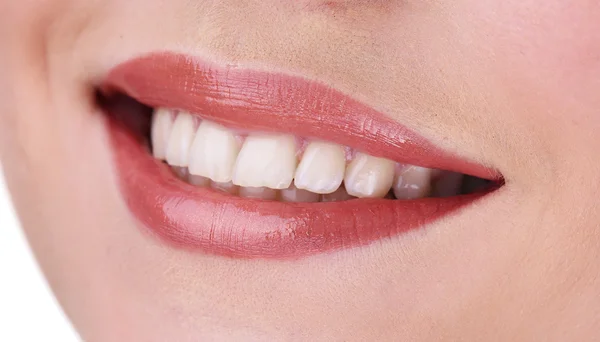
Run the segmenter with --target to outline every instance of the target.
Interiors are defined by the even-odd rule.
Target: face
[[[97,341],[232,340],[513,340],[589,340],[598,330],[600,298],[600,246],[598,201],[600,165],[596,154],[600,147],[600,3],[586,0],[309,1],[42,0],[36,1],[4,1],[0,24],[0,157],[23,228],[57,297],[84,339]],[[313,141],[325,140],[329,147],[313,148],[315,158],[324,156],[322,170],[337,170],[331,160],[340,160],[346,191],[341,197],[383,197],[390,186],[398,198],[399,168],[407,164],[474,175],[494,184],[479,194],[425,199],[357,199],[313,204],[341,184],[339,176],[332,189],[291,194],[297,204],[282,200],[287,185],[285,157],[296,167],[295,180]],[[220,166],[229,165],[234,175],[222,178],[217,167],[191,178],[192,166],[176,162],[187,152],[183,136],[206,123],[213,123],[211,151],[218,151]],[[114,112],[123,113],[140,127],[137,138],[124,134]],[[231,194],[211,186],[231,180],[243,186]],[[259,165],[257,153],[280,158],[268,168]],[[406,175],[418,191],[426,187],[415,170]],[[415,213],[417,207],[441,213],[436,216]],[[155,109],[153,128],[148,128],[150,106]],[[158,134],[158,108],[166,111]],[[394,175],[389,184],[380,184],[386,172]],[[118,105],[117,93],[133,105]],[[177,125],[179,144],[170,141]],[[243,153],[253,162],[237,164]]]

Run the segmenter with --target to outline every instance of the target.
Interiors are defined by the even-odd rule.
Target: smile
[[[123,198],[143,229],[176,246],[237,258],[294,258],[368,244],[376,240],[389,238],[426,225],[482,198],[502,185],[502,177],[492,169],[449,154],[378,111],[325,85],[296,76],[215,65],[192,57],[168,53],[156,53],[125,62],[110,71],[99,87],[101,107],[106,112]]]

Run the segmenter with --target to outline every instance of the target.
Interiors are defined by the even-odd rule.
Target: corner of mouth
[[[502,175],[493,169],[455,156],[442,150],[419,135],[363,103],[319,83],[288,75],[242,69],[221,68],[194,57],[162,52],[149,54],[123,63],[111,70],[99,89],[100,104],[107,117],[123,198],[133,215],[145,230],[175,246],[236,258],[293,258],[363,245],[421,227],[452,213],[504,186]]]

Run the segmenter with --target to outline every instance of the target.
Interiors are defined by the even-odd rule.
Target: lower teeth
[[[296,188],[293,184],[287,189],[279,190],[262,187],[242,187],[235,185],[230,182],[226,183],[220,183],[212,181],[207,178],[190,174],[187,168],[170,166],[173,173],[180,179],[190,184],[200,187],[209,187],[217,191],[240,197],[273,201],[290,202],[302,202],[306,203],[315,202],[337,202],[350,200],[356,198],[348,194],[343,184],[334,192],[329,194],[318,194]],[[489,181],[469,176],[465,176],[450,172],[439,172],[437,177],[432,182],[432,189],[422,196],[414,198],[433,197],[447,197],[474,192],[485,189],[491,182]],[[397,199],[392,190],[383,198],[395,200]]]
[[[170,166],[171,169],[178,178],[190,184],[200,187],[208,187],[221,192],[240,197],[247,198],[286,202],[328,202],[349,200],[356,197],[350,196],[342,186],[333,193],[325,195],[316,194],[308,191],[295,188],[293,184],[288,189],[278,190],[262,187],[240,187],[230,183],[220,183],[214,182],[207,178],[189,174],[188,168]]]

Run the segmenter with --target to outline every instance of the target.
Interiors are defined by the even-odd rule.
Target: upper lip
[[[486,179],[500,180],[501,176],[493,169],[457,157],[444,151],[417,134],[372,108],[323,84],[295,76],[214,65],[189,56],[170,53],[154,53],[119,64],[109,72],[101,87],[105,92],[120,91],[150,107],[164,107],[184,110],[214,121],[251,130],[286,132],[298,136],[322,139],[349,146],[373,155],[408,164],[453,171]],[[365,243],[415,228],[479,198],[481,194],[446,199],[432,198],[410,201],[360,200],[336,203],[290,204],[233,198],[204,189],[193,189],[185,184],[165,179],[169,175],[149,155],[143,156],[122,133],[116,132],[113,140],[121,145],[116,151],[124,197],[135,215],[154,232],[172,242],[220,254],[244,257],[284,257],[297,256]]]
[[[358,149],[369,154],[408,164],[457,172],[486,179],[499,179],[500,175],[495,170],[453,155],[434,145],[421,136],[376,110],[336,90],[315,81],[309,81],[296,76],[212,65],[184,55],[174,54],[151,54],[118,66],[110,72],[103,85],[104,91],[118,90],[151,107],[164,107],[183,110],[229,126],[237,126],[247,130],[270,131],[290,133],[302,137],[318,138]]]

